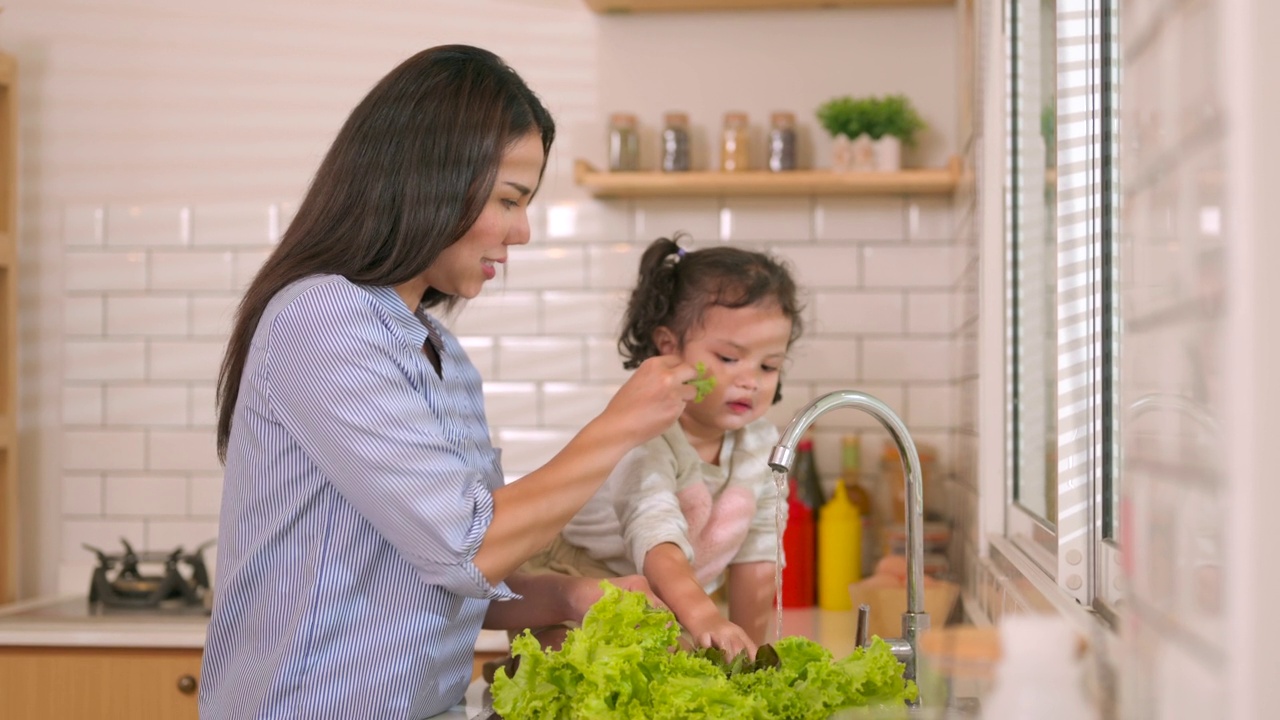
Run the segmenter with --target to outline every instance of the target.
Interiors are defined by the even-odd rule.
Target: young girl
[[[676,355],[715,379],[714,389],[700,401],[687,404],[676,425],[626,455],[600,490],[551,545],[526,566],[528,570],[598,577],[641,573],[699,645],[720,647],[732,656],[765,642],[774,595],[777,496],[767,459],[779,433],[763,416],[780,397],[779,378],[787,352],[802,330],[796,287],[785,266],[764,254],[726,246],[686,252],[670,239],[654,241],[641,258],[638,282],[630,297],[619,347],[629,370],[655,355]],[[727,582],[728,619],[709,596]],[[565,631],[560,627],[539,633],[544,644],[557,644]]]

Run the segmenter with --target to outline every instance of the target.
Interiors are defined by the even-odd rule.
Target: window
[[[1008,159],[1006,188],[1008,440],[1012,495],[1007,509],[1005,534],[1061,592],[1083,605],[1110,615],[1117,601],[1118,474],[1116,378],[1119,334],[1115,285],[1118,208],[1117,86],[1119,78],[1114,0],[1006,0],[1006,36],[1008,40]]]

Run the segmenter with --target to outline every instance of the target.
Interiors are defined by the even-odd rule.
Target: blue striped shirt
[[[235,408],[226,462],[213,611],[203,661],[200,704],[202,718],[324,718],[419,719],[441,712],[460,701],[470,680],[473,647],[490,599],[515,598],[505,584],[490,585],[472,562],[493,515],[491,491],[503,484],[499,455],[490,443],[478,373],[455,338],[427,315],[410,312],[393,288],[358,286],[338,276],[316,276],[292,284],[270,301],[252,340]],[[436,338],[443,371],[438,376],[422,347]]]

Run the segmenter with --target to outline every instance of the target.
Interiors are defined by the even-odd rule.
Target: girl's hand
[[[685,628],[700,647],[717,647],[724,652],[726,659],[731,660],[741,652],[746,651],[749,657],[754,660],[757,647],[744,630],[721,615],[718,612],[685,624]]]
[[[697,390],[687,382],[696,378],[696,369],[673,356],[655,356],[643,362],[609,402],[602,415],[614,419],[623,431],[633,435],[638,445],[662,433],[676,421],[684,410],[686,404],[694,399]]]

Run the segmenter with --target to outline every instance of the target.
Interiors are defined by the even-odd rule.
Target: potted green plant
[[[853,170],[872,170],[873,160],[872,141],[868,133],[872,110],[870,100],[866,98],[856,99],[851,96],[844,96],[834,98],[822,104],[816,111],[817,118],[833,139],[832,170],[839,172]]]
[[[875,169],[882,171],[896,171],[901,169],[901,154],[903,146],[911,147],[915,145],[917,134],[927,126],[910,101],[905,95],[895,94],[872,99],[868,111],[867,126],[866,130],[873,140],[875,147]]]
[[[835,140],[833,152],[833,170],[869,170],[894,171],[901,169],[901,149],[903,145],[914,146],[917,135],[926,125],[906,95],[894,94],[881,97],[867,97],[857,98],[846,96],[834,98],[820,106],[817,111],[817,119]]]

